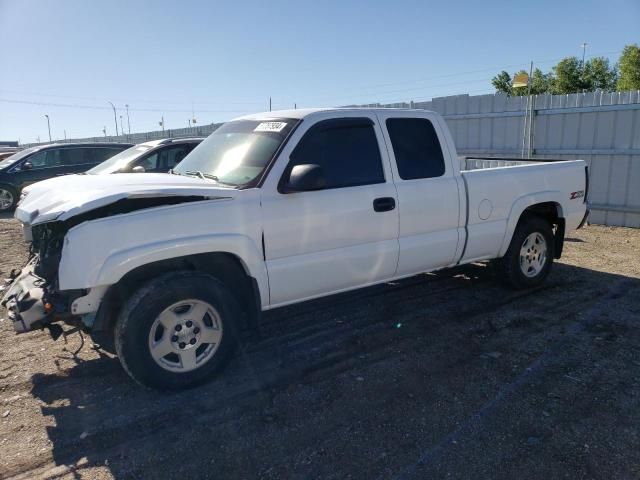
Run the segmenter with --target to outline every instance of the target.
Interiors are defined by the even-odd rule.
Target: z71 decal
[[[584,191],[582,190],[580,191],[572,192],[570,195],[570,199],[576,199],[583,198],[584,196]]]

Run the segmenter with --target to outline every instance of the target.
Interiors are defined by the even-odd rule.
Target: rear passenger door
[[[85,171],[105,161],[126,149],[126,147],[121,148],[107,147],[95,147],[91,149],[90,154],[88,158],[90,164],[82,171]]]
[[[89,147],[68,147],[60,150],[60,155],[62,171],[59,173],[63,174],[81,173],[95,166],[93,162],[93,149]]]
[[[423,112],[399,113],[389,112],[378,112],[390,157],[398,196],[399,210],[399,239],[400,249],[397,276],[408,275],[448,266],[455,262],[458,243],[463,237],[461,218],[459,190],[454,171],[443,151],[444,138],[439,138],[436,117]]]
[[[398,257],[398,215],[395,190],[381,132],[374,118],[357,113],[356,117],[323,119],[323,115],[303,121],[285,147],[261,190],[264,233],[264,248],[269,280],[271,305],[279,305],[380,281],[394,276]],[[315,164],[322,168],[327,184],[323,190],[285,193],[280,184],[294,165]]]

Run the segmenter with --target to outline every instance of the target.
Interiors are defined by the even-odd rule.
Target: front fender
[[[561,204],[563,197],[561,191],[549,190],[525,195],[517,199],[512,206],[507,221],[506,229],[499,253],[499,257],[504,256],[509,246],[519,220],[526,209],[533,205],[543,203],[554,203],[559,207],[558,216],[563,217]]]
[[[63,290],[88,289],[115,284],[127,273],[137,268],[154,262],[203,253],[228,253],[237,257],[248,275],[257,280],[263,302],[268,301],[268,278],[260,244],[261,232],[257,202],[251,201],[224,202],[220,201],[176,205],[140,211],[87,221],[73,227],[67,232],[64,240],[58,272],[59,288]]]
[[[59,276],[61,290],[88,288],[96,286],[115,284],[127,273],[139,267],[158,261],[190,255],[211,252],[219,252],[232,254],[239,258],[247,274],[255,278],[262,292],[268,292],[266,269],[261,255],[254,242],[246,236],[230,234],[211,234],[148,243],[131,248],[113,252],[105,258],[103,263],[94,266],[86,265],[87,269],[70,268],[72,264],[69,258],[68,249],[63,251]]]
[[[260,253],[253,242],[246,236],[230,234],[215,234],[184,238],[177,241],[164,241],[151,243],[115,253],[109,256],[99,270],[93,283],[97,285],[111,285],[116,283],[127,273],[141,266],[163,260],[204,253],[228,253],[237,257],[243,266],[247,275],[254,277],[258,282],[261,292],[267,292],[266,284],[267,280],[265,267]]]

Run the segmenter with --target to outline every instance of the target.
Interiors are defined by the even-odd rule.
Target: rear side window
[[[79,165],[84,164],[89,162],[88,155],[89,157],[89,152],[84,148],[68,148],[60,150],[61,162],[62,165]]]
[[[430,178],[442,176],[445,172],[444,159],[440,143],[433,125],[429,120],[420,118],[388,118],[385,123],[390,137],[400,177],[404,180]]]
[[[316,124],[303,137],[292,153],[288,171],[296,165],[309,164],[316,164],[322,167],[326,181],[326,188],[338,188],[381,183],[385,182],[381,157],[372,121],[368,119],[354,119],[348,118],[323,121]]]
[[[102,162],[121,152],[123,149],[111,148],[107,148],[99,147],[91,149],[90,154],[88,158],[88,163],[93,163],[97,164]]]

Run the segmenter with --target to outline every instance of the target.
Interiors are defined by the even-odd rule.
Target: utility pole
[[[49,141],[51,142],[52,141],[51,137],[50,120],[48,114],[43,115],[46,117],[48,126]]]
[[[115,106],[112,102],[108,101],[108,102],[112,107],[114,115],[114,121],[116,132],[116,136],[120,135],[118,133],[117,115]]]
[[[527,156],[530,157],[531,153],[531,137],[532,139],[531,131],[532,113],[533,107],[532,102],[531,91],[533,67],[533,62],[531,62],[529,76],[527,82],[527,101],[525,111],[523,127],[522,150],[521,155],[524,159],[526,150]],[[530,115],[530,108],[531,110],[531,118]]]
[[[105,139],[107,135],[106,134],[106,126],[104,126],[102,131],[104,135]]]
[[[159,124],[162,128],[163,133],[165,129],[164,126],[164,119],[162,115],[160,123]]]
[[[271,113],[272,109],[272,100],[270,96],[269,98],[269,110]]]
[[[297,109],[297,103],[294,103],[294,110]]]
[[[584,42],[581,45],[582,50],[583,48],[582,63],[582,70],[584,71],[585,62],[585,58],[586,48],[588,45],[588,43]]]
[[[127,115],[128,125],[128,134],[131,135],[130,123],[129,112],[129,106],[127,103],[125,106]]]
[[[66,129],[64,129],[64,137],[65,143],[67,139],[66,130]]]

